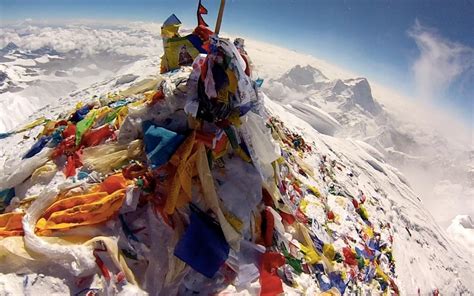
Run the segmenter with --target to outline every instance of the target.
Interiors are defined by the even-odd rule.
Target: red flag
[[[206,23],[202,17],[202,14],[207,14],[208,12],[208,10],[201,4],[201,0],[199,0],[198,8],[197,10],[197,14],[198,26],[203,26],[208,27],[207,23]]]
[[[201,3],[201,1],[199,1],[198,12],[198,13],[203,14],[207,14],[208,12],[208,11]]]

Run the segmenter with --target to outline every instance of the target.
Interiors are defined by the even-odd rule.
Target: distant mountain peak
[[[303,66],[299,65],[296,65],[285,74],[285,77],[295,83],[302,85],[309,85],[318,82],[324,81],[328,79],[321,71],[315,68],[310,65]]]
[[[352,92],[352,97],[353,101],[365,110],[374,115],[378,115],[382,109],[378,103],[374,100],[369,82],[366,78],[360,77],[361,78],[349,79],[345,80],[344,84],[349,85]]]
[[[319,89],[320,85],[329,81],[329,79],[318,69],[310,65],[300,66],[302,65],[296,65],[285,73],[277,80],[284,85],[297,90],[304,92],[316,89]]]
[[[42,55],[48,54],[51,55],[61,55],[53,48],[48,46],[44,46],[42,47],[31,51],[31,53],[36,54],[41,56]]]
[[[333,81],[335,82],[334,83],[332,87],[332,91],[337,94],[339,94],[348,88],[348,84],[347,86],[341,79],[337,79]]]
[[[1,49],[1,51],[5,53],[15,50],[19,48],[15,43],[11,42],[9,42],[6,46]]]

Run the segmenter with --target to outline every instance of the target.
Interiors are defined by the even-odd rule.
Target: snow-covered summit
[[[285,64],[275,60],[265,47],[256,47],[261,55],[251,55],[255,48],[249,47],[250,56],[255,58],[256,70],[263,74],[273,72],[273,67],[279,68],[281,73],[278,77],[265,76],[264,89],[269,95],[265,100],[265,106],[272,115],[282,119],[291,132],[301,133],[306,141],[315,147],[315,153],[303,158],[315,173],[317,185],[324,189],[324,194],[328,196],[327,205],[332,207],[341,220],[330,225],[330,230],[337,234],[351,236],[362,231],[354,220],[352,203],[346,200],[347,196],[357,196],[362,189],[367,197],[367,206],[374,220],[376,230],[389,225],[393,235],[393,252],[396,264],[396,281],[403,295],[417,294],[418,288],[422,294],[428,294],[438,288],[442,294],[469,295],[474,291],[472,278],[473,270],[472,256],[466,255],[466,250],[458,247],[437,224],[416,193],[409,186],[405,176],[386,160],[392,153],[404,159],[420,160],[412,154],[420,137],[398,129],[396,124],[373,97],[371,87],[365,78],[334,78],[334,74],[324,76],[325,69],[319,70],[314,66],[290,66],[287,70],[283,70]],[[142,59],[125,67],[103,79],[54,101],[49,101],[49,105],[41,108],[33,104],[27,115],[12,121],[11,126],[18,126],[42,116],[55,118],[73,108],[79,101],[92,102],[98,97],[122,90],[155,75],[159,68],[156,56]],[[0,140],[0,166],[4,166],[6,159],[19,158],[35,143],[33,137],[40,131],[36,130]],[[57,283],[61,289],[69,289],[74,283],[70,278],[59,281],[53,278],[61,275],[46,275],[50,283]],[[462,217],[456,220],[452,229],[471,229],[472,220]],[[325,219],[317,205],[313,204],[308,206],[316,218]],[[24,278],[9,276],[1,279],[9,284],[24,281]],[[330,171],[326,177],[320,170],[321,165],[331,163]],[[401,152],[410,142],[413,150]],[[295,292],[288,286],[287,294],[291,295]],[[270,60],[261,59],[263,53]],[[24,108],[22,101],[16,107]],[[346,139],[350,135],[357,140]],[[35,193],[36,188],[29,193]],[[16,116],[10,112],[9,116]]]

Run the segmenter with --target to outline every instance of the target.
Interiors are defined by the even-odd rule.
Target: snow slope
[[[473,265],[472,258],[466,249],[458,247],[446,235],[410,188],[400,176],[396,169],[378,160],[379,155],[372,155],[355,143],[347,140],[323,135],[314,130],[312,126],[303,120],[285,111],[284,107],[273,101],[267,99],[265,105],[276,114],[278,114],[287,125],[302,133],[306,139],[314,141],[321,154],[326,155],[359,174],[358,182],[353,182],[343,173],[337,176],[345,179],[343,186],[350,192],[355,193],[360,188],[368,192],[373,197],[378,219],[392,223],[395,232],[394,247],[397,273],[403,295],[415,294],[419,287],[424,294],[438,288],[448,295],[456,295],[472,292],[474,288],[472,279]],[[319,160],[314,158],[312,165],[316,166]]]

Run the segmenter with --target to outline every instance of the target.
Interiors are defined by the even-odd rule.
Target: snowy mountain
[[[427,295],[438,289],[444,295],[471,295],[474,290],[472,278],[474,262],[466,247],[453,241],[439,225],[420,200],[427,198],[412,189],[414,179],[407,178],[397,167],[404,165],[431,169],[435,167],[449,168],[449,172],[439,171],[439,179],[447,179],[436,187],[440,196],[451,194],[456,187],[456,198],[472,197],[474,193],[465,183],[470,180],[459,181],[469,167],[458,166],[469,151],[463,144],[452,143],[442,136],[417,127],[406,128],[412,123],[401,122],[390,109],[374,97],[372,88],[366,78],[356,78],[318,60],[277,47],[249,40],[248,51],[255,66],[255,74],[265,79],[263,87],[265,108],[270,115],[280,119],[291,132],[301,134],[307,143],[312,145],[315,152],[302,157],[315,174],[314,184],[323,189],[329,205],[340,218],[339,223],[331,223],[330,230],[337,234],[350,236],[361,231],[353,215],[354,209],[348,198],[358,196],[361,189],[367,197],[367,207],[376,228],[382,232],[388,225],[393,236],[396,281],[402,295]],[[41,47],[35,50],[23,49],[9,42],[2,50],[3,59],[0,65],[1,95],[3,131],[18,127],[40,117],[55,118],[74,108],[78,102],[92,102],[150,79],[156,79],[159,68],[159,54],[131,58],[127,56],[112,55],[108,61],[106,52],[93,55],[94,62],[84,65],[80,60],[81,52],[61,52],[51,48]],[[21,157],[35,142],[33,138],[40,131],[40,127],[0,140],[0,166],[4,167],[8,163]],[[73,278],[43,270],[38,282],[44,291],[73,291]],[[461,239],[472,238],[472,220],[468,216],[457,217],[448,231]],[[0,275],[0,288],[14,293],[25,279],[21,275]],[[56,181],[25,189],[24,196],[38,194],[41,188],[54,185]],[[327,176],[320,171],[321,165],[329,165],[331,172]],[[321,218],[321,208],[314,205],[314,218]],[[34,286],[27,283],[24,291],[33,292]],[[298,294],[290,287],[284,287],[289,295]],[[29,96],[38,91],[36,100]],[[78,84],[76,77],[85,79]],[[107,64],[114,64],[113,68],[107,68]],[[429,153],[421,154],[427,149]]]
[[[125,29],[116,27],[96,29],[91,27],[70,25],[65,27],[7,26],[1,28],[0,48],[0,133],[11,129],[33,111],[55,101],[60,97],[64,96],[72,91],[86,87],[95,82],[117,76],[122,68],[126,67],[136,61],[161,52],[160,44],[153,33],[154,27],[137,23]]]
[[[447,117],[438,110],[427,106],[420,107],[405,98],[394,96],[392,92],[375,84],[376,97],[368,80],[346,72],[315,58],[278,47],[266,46],[268,55],[264,55],[263,43],[249,41],[249,50],[252,54],[260,76],[268,78],[263,87],[266,93],[275,100],[281,102],[287,109],[310,122],[321,133],[363,141],[384,155],[385,160],[403,172],[418,195],[424,200],[427,207],[444,227],[448,226],[453,218],[459,214],[474,215],[474,206],[469,202],[474,199],[469,173],[471,136],[469,131],[460,124],[455,124],[454,117]],[[279,50],[278,65],[268,66]],[[449,189],[445,186],[448,183],[452,185]],[[453,135],[452,130],[457,130]]]
[[[309,65],[302,67],[298,64],[276,80],[271,79],[264,88],[269,94],[285,104],[298,105],[302,103],[310,105],[326,112],[344,128],[338,129],[337,136],[358,138],[365,141],[384,153],[386,149],[391,149],[392,153],[401,152],[408,154],[412,152],[415,141],[412,136],[400,131],[391,120],[390,116],[374,98],[368,81],[364,78],[339,79],[331,80],[326,78],[321,71]],[[302,99],[295,102],[293,93]],[[297,85],[294,81],[305,81]],[[306,80],[301,80],[300,77],[306,77]]]

